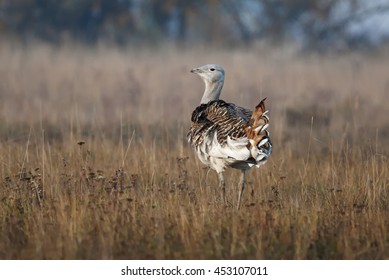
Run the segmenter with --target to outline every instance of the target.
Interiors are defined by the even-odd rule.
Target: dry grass
[[[389,173],[388,154],[389,126],[387,97],[389,93],[389,54],[375,56],[351,55],[339,57],[298,57],[275,51],[254,50],[221,52],[196,50],[178,51],[174,49],[151,51],[118,50],[103,47],[91,50],[76,47],[56,48],[38,46],[26,49],[0,44],[0,259],[304,259],[389,259]],[[223,98],[251,108],[261,97],[268,96],[274,152],[269,164],[249,172],[243,208],[240,212],[221,203],[215,174],[204,169],[186,143],[185,136],[191,111],[199,102],[203,88],[199,79],[189,73],[190,67],[216,61],[226,67],[227,75]],[[238,172],[231,170],[227,173],[228,197],[232,205],[236,204]]]

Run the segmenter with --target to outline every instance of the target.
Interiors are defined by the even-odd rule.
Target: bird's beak
[[[194,68],[189,72],[193,73],[197,73],[196,74],[204,72],[199,68]]]

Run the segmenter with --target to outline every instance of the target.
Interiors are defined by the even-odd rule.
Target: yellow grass
[[[388,161],[389,113],[389,55],[384,53],[373,56],[353,54],[338,56],[291,55],[281,49],[272,51],[256,49],[236,51],[158,49],[154,50],[120,50],[103,46],[92,49],[71,46],[59,48],[37,45],[29,49],[2,44],[0,51],[0,259],[292,259],[389,259],[389,167]],[[191,112],[199,102],[204,88],[200,79],[188,71],[192,68],[207,63],[218,63],[224,66],[227,74],[222,99],[252,108],[266,95],[271,123],[270,130],[275,151],[266,166],[250,170],[241,212],[235,210],[239,172],[232,170],[227,171],[228,205],[222,203],[215,172],[207,172],[190,149],[185,139]]]

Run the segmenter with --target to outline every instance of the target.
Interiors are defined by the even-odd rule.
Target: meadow
[[[192,49],[179,49],[172,47],[139,50],[100,46],[90,48],[72,45],[57,47],[38,44],[27,47],[2,43],[0,51],[0,259],[389,259],[389,101],[389,52],[384,50],[374,54],[353,53],[330,55],[302,53],[295,54],[286,49],[255,48],[242,50]],[[185,140],[192,110],[199,104],[203,91],[202,81],[188,71],[192,68],[208,63],[219,63],[226,69],[226,80],[221,99],[251,108],[266,95],[270,119],[270,131],[274,149],[266,166],[248,171],[246,190],[241,211],[235,209],[238,193],[239,171],[229,169],[226,173],[228,205],[222,203],[216,173],[208,170],[199,162]]]

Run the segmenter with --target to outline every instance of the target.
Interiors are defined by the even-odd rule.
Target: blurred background
[[[62,139],[77,130],[76,135],[109,134],[113,137],[128,124],[147,125],[160,122],[166,125],[182,121],[184,129],[180,135],[185,139],[185,130],[189,125],[191,112],[200,101],[204,86],[197,77],[189,73],[190,68],[208,63],[218,63],[224,67],[227,74],[222,99],[250,108],[266,95],[273,122],[273,138],[282,142],[290,136],[291,128],[306,129],[301,137],[306,139],[314,117],[313,129],[326,139],[328,131],[339,136],[348,131],[357,142],[361,134],[375,135],[378,129],[377,139],[389,137],[388,106],[386,100],[389,93],[389,0],[197,0],[63,0],[0,0],[0,133],[1,137],[12,140],[25,139],[31,127],[46,131],[48,138]],[[128,135],[132,135],[132,128],[128,128]]]
[[[389,0],[383,0],[217,0],[144,0],[67,0],[63,1],[47,0],[0,0],[0,40],[10,40],[27,44],[36,41],[42,41],[54,44],[60,44],[74,40],[87,44],[95,44],[101,42],[116,44],[121,46],[132,45],[157,45],[168,42],[174,42],[183,47],[202,44],[227,47],[247,46],[264,42],[277,45],[291,44],[300,49],[312,49],[320,51],[369,48],[376,48],[389,42]]]

